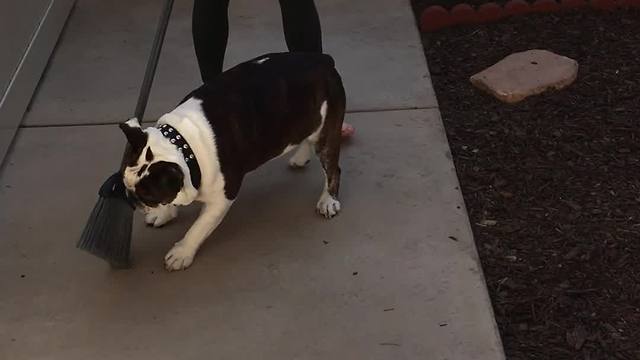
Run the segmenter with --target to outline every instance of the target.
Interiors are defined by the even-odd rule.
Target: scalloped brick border
[[[466,3],[461,3],[454,6],[449,10],[437,5],[425,8],[420,16],[420,31],[425,32],[431,32],[456,25],[486,23],[493,22],[507,17],[532,13],[544,13],[571,10],[589,6],[593,8],[605,11],[629,7],[640,8],[640,0],[537,0],[532,3],[522,0],[510,0],[502,6],[492,2],[486,3],[476,8]]]

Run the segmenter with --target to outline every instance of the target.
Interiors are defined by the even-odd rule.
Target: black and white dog
[[[241,64],[222,73],[215,81],[205,84],[191,93],[172,111],[160,117],[155,127],[143,129],[135,118],[120,125],[130,144],[130,152],[126,155],[123,176],[128,196],[144,211],[146,224],[160,227],[177,216],[177,206],[199,201],[203,203],[201,214],[184,236],[165,256],[165,265],[168,270],[180,270],[190,266],[199,247],[220,223],[237,196],[244,176],[261,165],[292,150],[296,150],[289,163],[293,167],[302,167],[307,164],[313,151],[318,155],[325,175],[324,189],[316,206],[318,212],[329,219],[340,211],[338,196],[340,178],[339,157],[341,141],[341,128],[345,111],[345,94],[341,79],[329,55],[309,53],[276,53],[264,55]]]

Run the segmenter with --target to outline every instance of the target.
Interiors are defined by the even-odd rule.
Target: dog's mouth
[[[126,191],[127,201],[135,208],[139,208],[144,206],[143,202],[139,199],[139,197],[132,191],[128,190]]]
[[[152,208],[156,207],[160,204],[140,197],[133,191],[127,190],[127,201],[135,208],[139,208],[141,209]]]
[[[161,205],[167,205],[172,202],[159,201],[154,199],[150,199],[141,194],[137,194],[135,191],[127,190],[126,195],[127,193],[127,201],[135,208],[146,210],[150,209],[155,208]]]

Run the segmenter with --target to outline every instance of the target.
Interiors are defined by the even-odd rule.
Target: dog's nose
[[[140,206],[141,205],[141,201],[140,200],[133,191],[128,190],[126,191],[127,199],[127,200],[132,207],[136,208]]]

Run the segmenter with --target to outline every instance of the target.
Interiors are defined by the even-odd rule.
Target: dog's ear
[[[118,125],[125,135],[130,146],[127,149],[125,156],[125,164],[129,166],[134,166],[140,156],[142,151],[146,145],[148,138],[148,134],[144,132],[136,118],[134,118]]]
[[[136,118],[133,118],[123,123],[119,124],[120,129],[122,130],[131,146],[134,153],[140,153],[146,145],[148,135],[144,132]]]

